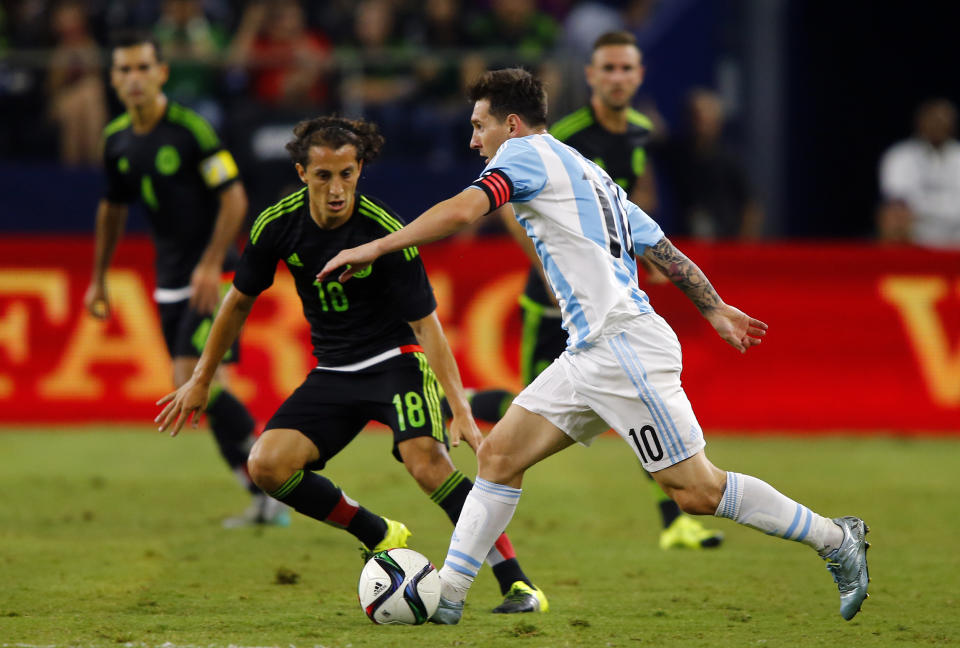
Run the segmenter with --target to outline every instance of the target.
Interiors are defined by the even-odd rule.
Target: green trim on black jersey
[[[549,131],[552,136],[563,142],[576,133],[588,127],[594,123],[594,118],[590,106],[586,106],[560,119],[550,127]]]
[[[176,103],[171,102],[168,107],[167,114],[168,120],[185,128],[191,132],[204,152],[212,151],[220,146],[219,138],[211,125],[197,113]]]
[[[103,131],[102,137],[105,139],[116,133],[126,129],[130,127],[133,122],[129,113],[124,113],[111,121],[107,124]]]
[[[649,131],[653,131],[654,127],[653,122],[646,116],[632,108],[627,108],[627,119],[629,123],[643,128]]]
[[[373,220],[379,224],[390,233],[402,229],[403,225],[399,220],[384,209],[374,203],[365,196],[359,195],[359,212],[363,215]],[[419,253],[417,246],[412,246],[403,249],[405,260],[409,261],[416,257]]]
[[[264,210],[256,219],[251,229],[250,236],[250,240],[251,244],[255,244],[266,225],[283,215],[291,212],[303,206],[307,189],[308,188],[305,187],[292,194],[284,198],[272,206]]]
[[[421,352],[414,352],[413,356],[417,358],[423,378],[423,393],[430,413],[431,435],[440,442],[444,442],[444,420],[440,403],[441,397],[438,381],[435,374],[429,364],[425,354]]]

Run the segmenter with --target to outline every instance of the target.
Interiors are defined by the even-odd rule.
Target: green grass
[[[713,552],[663,552],[656,548],[658,521],[649,486],[628,449],[616,438],[601,438],[590,449],[571,448],[531,471],[510,533],[527,572],[550,596],[551,612],[545,615],[501,616],[487,613],[501,598],[487,569],[471,592],[464,621],[456,627],[374,627],[358,608],[355,586],[361,565],[355,541],[345,533],[298,516],[290,528],[223,530],[219,519],[245,506],[246,500],[222,466],[209,434],[190,433],[173,440],[144,430],[85,428],[68,432],[7,430],[0,434],[0,645],[61,646],[321,646],[328,648],[451,646],[864,646],[939,646],[960,643],[960,589],[958,442],[945,440],[851,439],[713,439],[707,449],[711,458],[720,467],[755,474],[824,515],[858,514],[871,524],[871,597],[852,623],[839,618],[836,589],[822,563],[808,547],[764,536],[724,520],[707,520],[727,533],[725,547]],[[333,462],[326,473],[370,509],[403,520],[415,531],[411,546],[442,563],[451,525],[390,456],[387,435],[366,433]],[[454,458],[469,475],[475,468],[468,449],[455,449]],[[277,584],[280,570],[296,572],[296,584]]]

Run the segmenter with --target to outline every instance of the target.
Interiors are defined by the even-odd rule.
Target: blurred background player
[[[653,127],[652,121],[634,109],[631,104],[643,80],[642,55],[632,34],[623,30],[603,34],[595,41],[590,61],[585,68],[586,80],[591,89],[589,104],[556,121],[550,130],[551,134],[603,168],[628,194],[633,202],[649,213],[656,208],[656,187],[645,149]],[[512,208],[501,208],[504,223],[532,259],[524,292],[520,298],[523,320],[520,366],[523,384],[528,385],[561,354],[567,346],[567,333],[562,327],[561,312],[545,279],[542,267],[525,233],[514,218]],[[659,541],[661,549],[718,547],[724,539],[721,532],[704,528],[701,522],[683,513],[647,472],[663,525]],[[471,395],[471,404],[477,418],[494,424],[502,417],[515,395],[503,390],[487,390]],[[653,268],[640,259],[653,281],[663,281],[662,275]]]
[[[675,234],[706,240],[755,240],[761,237],[765,215],[749,180],[747,172],[738,158],[725,144],[723,136],[726,112],[719,93],[705,88],[695,88],[687,94],[685,130],[679,135],[661,139],[657,144],[655,152],[659,167],[663,171],[664,187],[676,212]]]
[[[960,249],[960,144],[955,138],[957,114],[954,104],[946,99],[940,98],[923,102],[916,111],[914,136],[891,147],[883,156],[880,166],[880,186],[883,202],[878,213],[878,227],[880,239],[886,242],[908,242],[923,246]]]
[[[233,159],[209,124],[192,111],[168,100],[161,90],[169,75],[158,45],[148,36],[136,33],[119,34],[112,49],[111,82],[126,112],[108,124],[104,132],[104,166],[108,186],[96,214],[96,242],[93,274],[83,302],[93,316],[104,320],[111,316],[106,274],[116,246],[123,233],[129,204],[137,200],[145,206],[156,248],[156,300],[166,345],[173,361],[173,381],[179,387],[190,377],[205,342],[218,303],[225,270],[232,269],[237,260],[236,239],[245,219],[248,202]],[[255,524],[287,524],[289,513],[255,486],[246,471],[247,456],[254,439],[254,420],[245,407],[226,387],[226,372],[220,371],[206,407],[210,424],[221,454],[253,499],[244,514],[223,521],[227,527]],[[237,360],[237,344],[231,350],[229,361]]]
[[[371,513],[318,473],[374,419],[392,428],[394,455],[455,524],[472,483],[451,461],[447,446],[463,438],[475,449],[481,440],[454,359],[436,313],[436,300],[416,247],[388,254],[350,284],[314,279],[326,262],[343,247],[374,240],[403,227],[400,219],[388,206],[356,189],[363,166],[377,157],[385,140],[370,122],[323,116],[298,124],[287,147],[304,187],[262,212],[255,222],[233,281],[212,327],[208,343],[191,380],[159,402],[168,404],[156,419],[175,435],[189,417],[203,410],[218,364],[234,343],[258,295],[272,284],[278,261],[284,261],[293,276],[310,328],[318,365],[273,415],[250,453],[249,470],[258,486],[304,515],[348,531],[363,543],[364,554],[405,545],[410,533],[403,524]],[[486,557],[505,597],[494,613],[547,612],[547,598],[525,575],[505,534],[500,536]],[[448,439],[440,406],[441,385],[454,410]]]

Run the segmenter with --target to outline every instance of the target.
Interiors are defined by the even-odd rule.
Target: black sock
[[[234,470],[240,469],[245,470],[249,451],[253,444],[254,420],[246,408],[230,391],[222,390],[211,399],[206,411],[210,424],[220,452],[227,464]],[[262,492],[249,480],[247,487],[250,492],[255,494]]]
[[[279,488],[270,495],[290,506],[300,513],[336,527],[345,529],[360,540],[368,548],[372,548],[384,539],[387,529],[387,524],[383,518],[372,513],[345,495],[342,490],[325,477],[309,471],[299,470],[293,475]]]
[[[457,469],[431,495],[431,500],[440,506],[452,522],[456,524],[467,497],[473,485],[471,480]],[[493,565],[492,569],[500,587],[501,594],[505,594],[513,583],[517,581],[522,581],[533,587],[532,582],[527,578],[513,552],[512,547],[503,533],[494,545],[504,559]]]

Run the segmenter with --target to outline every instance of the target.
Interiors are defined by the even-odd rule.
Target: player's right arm
[[[127,205],[114,203],[102,198],[97,208],[95,231],[95,246],[93,270],[90,284],[84,296],[85,307],[97,319],[107,319],[110,315],[110,308],[106,285],[106,275],[117,245],[123,234],[128,213]]]
[[[444,238],[466,227],[473,222],[491,211],[490,201],[484,193],[468,187],[458,194],[433,206],[410,223],[398,230],[387,235],[354,248],[343,250],[327,263],[317,276],[317,280],[322,280],[338,268],[348,266],[338,277],[339,281],[345,281],[370,265],[378,258],[386,254],[409,247],[417,246]]]
[[[190,379],[179,388],[160,399],[156,405],[166,405],[155,420],[159,425],[160,432],[170,428],[170,435],[174,437],[191,417],[195,427],[208,402],[210,388],[217,369],[224,356],[238,336],[257,297],[244,294],[235,287],[231,286],[218,311],[202,353]]]
[[[234,282],[219,307],[201,356],[195,367],[191,378],[177,390],[163,397],[156,404],[166,406],[155,419],[161,432],[169,428],[171,436],[175,436],[191,417],[195,427],[208,402],[210,387],[217,369],[227,351],[237,338],[257,297],[272,284],[278,260],[277,252],[274,244],[275,229],[267,228],[272,208],[262,213],[254,225],[250,240],[245,247],[234,278]]]

